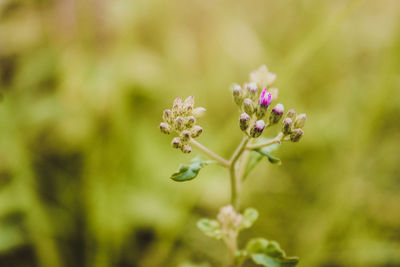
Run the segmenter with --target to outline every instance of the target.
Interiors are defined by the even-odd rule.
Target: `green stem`
[[[235,209],[237,212],[239,209],[239,192],[238,192],[240,180],[239,180],[237,175],[235,165],[236,167],[236,163],[242,154],[245,149],[247,144],[250,140],[248,136],[244,136],[241,142],[233,154],[230,160],[229,166],[231,185],[231,203],[232,205]]]
[[[276,137],[266,142],[258,144],[249,145],[245,148],[248,150],[254,150],[267,146],[274,144],[280,144],[284,136],[283,135],[281,131]]]
[[[204,146],[198,142],[192,139],[191,138],[190,143],[205,154],[211,158],[215,160],[223,166],[229,168],[230,166],[230,162],[218,155]]]

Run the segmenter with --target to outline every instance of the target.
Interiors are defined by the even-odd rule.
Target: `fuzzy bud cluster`
[[[217,216],[218,221],[221,223],[221,227],[223,232],[228,232],[232,230],[235,231],[239,228],[241,224],[243,219],[241,214],[237,213],[232,206],[233,205],[228,205],[221,208],[219,213]]]
[[[287,113],[282,123],[282,132],[284,136],[288,136],[291,142],[298,142],[301,138],[305,132],[301,129],[305,126],[306,118],[306,114],[302,114],[296,115],[296,111],[294,109],[290,109]]]
[[[203,107],[194,108],[194,96],[190,96],[182,102],[182,98],[176,98],[173,104],[172,109],[168,109],[164,110],[163,115],[163,121],[159,126],[162,133],[167,134],[176,133],[179,137],[174,137],[171,144],[173,148],[179,148],[184,153],[189,153],[193,150],[189,144],[190,138],[196,138],[200,136],[203,130],[201,126],[196,125],[197,119],[203,115],[206,111]]]
[[[242,112],[239,118],[239,128],[248,135],[253,138],[259,137],[267,126],[277,124],[283,116],[284,108],[282,104],[277,104],[269,113],[269,108],[271,105],[272,101],[276,99],[278,95],[278,89],[271,87],[276,79],[276,75],[269,72],[267,66],[262,66],[258,69],[250,73],[250,82],[246,83],[242,86],[235,84],[232,87],[232,92],[234,101]]]

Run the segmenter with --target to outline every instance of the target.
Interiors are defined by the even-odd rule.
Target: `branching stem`
[[[230,160],[230,166],[229,166],[231,185],[231,203],[234,208],[238,211],[239,209],[239,192],[238,192],[240,180],[236,172],[236,163],[242,154],[246,147],[246,146],[250,139],[248,136],[244,136],[241,142],[238,147],[237,147]]]
[[[280,144],[283,138],[284,137],[282,133],[280,132],[276,137],[268,141],[263,143],[257,144],[248,145],[246,148],[248,150],[254,150],[258,149],[274,144]]]
[[[218,155],[195,140],[191,139],[190,141],[193,146],[194,146],[205,154],[211,158],[215,160],[223,166],[229,168],[230,166],[230,165],[229,161]]]

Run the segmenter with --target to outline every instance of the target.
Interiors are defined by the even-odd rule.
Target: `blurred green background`
[[[163,109],[171,107],[174,97],[195,95],[197,105],[209,110],[199,122],[205,130],[199,141],[225,157],[230,155],[241,138],[237,123],[238,114],[228,89],[232,82],[244,83],[252,70],[265,63],[278,77],[277,86],[280,90],[280,101],[288,108],[307,113],[308,119],[304,137],[299,144],[286,144],[274,154],[284,161],[280,167],[262,161],[244,185],[241,204],[259,209],[260,217],[253,228],[240,234],[240,245],[251,237],[260,236],[278,241],[287,253],[301,257],[300,267],[382,266],[391,267],[400,265],[400,0],[362,1],[274,0],[225,1],[221,0],[110,1],[98,0],[0,0],[0,266],[76,267],[181,266],[224,266],[227,252],[221,243],[203,236],[194,224],[203,216],[214,217],[220,207],[229,201],[229,181],[226,170],[217,166],[208,166],[193,182],[177,183],[169,179],[170,174],[199,153],[195,151],[188,156],[170,147],[171,136],[160,135],[158,127]],[[272,136],[279,130],[275,128],[268,133]]]

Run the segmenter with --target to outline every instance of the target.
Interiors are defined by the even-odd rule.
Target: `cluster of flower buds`
[[[288,136],[289,140],[293,142],[298,142],[301,138],[305,132],[301,129],[304,127],[306,120],[306,114],[302,114],[296,115],[296,111],[294,109],[290,109],[287,113],[284,120],[283,119],[282,128],[282,132],[284,136]]]
[[[241,224],[243,219],[241,214],[237,213],[232,206],[233,205],[228,205],[221,208],[219,213],[217,216],[217,218],[221,225],[221,229],[223,234],[227,235],[231,231],[232,231],[236,232],[238,228],[239,228]]]
[[[173,148],[181,149],[182,152],[186,153],[190,153],[192,149],[189,144],[190,138],[196,138],[201,135],[203,130],[201,126],[196,125],[196,119],[200,117],[204,114],[205,110],[203,107],[194,108],[194,96],[190,96],[185,100],[183,102],[181,98],[176,98],[173,105],[172,109],[168,109],[164,110],[163,115],[163,121],[160,125],[161,132],[165,134],[169,134],[174,132],[178,134],[178,137],[173,138],[172,143],[171,142]]]
[[[259,137],[262,133],[266,126],[264,118],[268,112],[268,109],[271,104],[271,102],[277,98],[278,89],[271,87],[276,79],[276,74],[270,73],[266,66],[261,66],[259,69],[250,73],[250,83],[245,83],[243,87],[237,84],[232,87],[232,92],[234,101],[238,106],[242,113],[239,118],[239,128],[253,138]],[[284,108],[283,104],[277,104],[270,113],[267,121],[268,125],[273,125],[278,123],[283,116]]]

